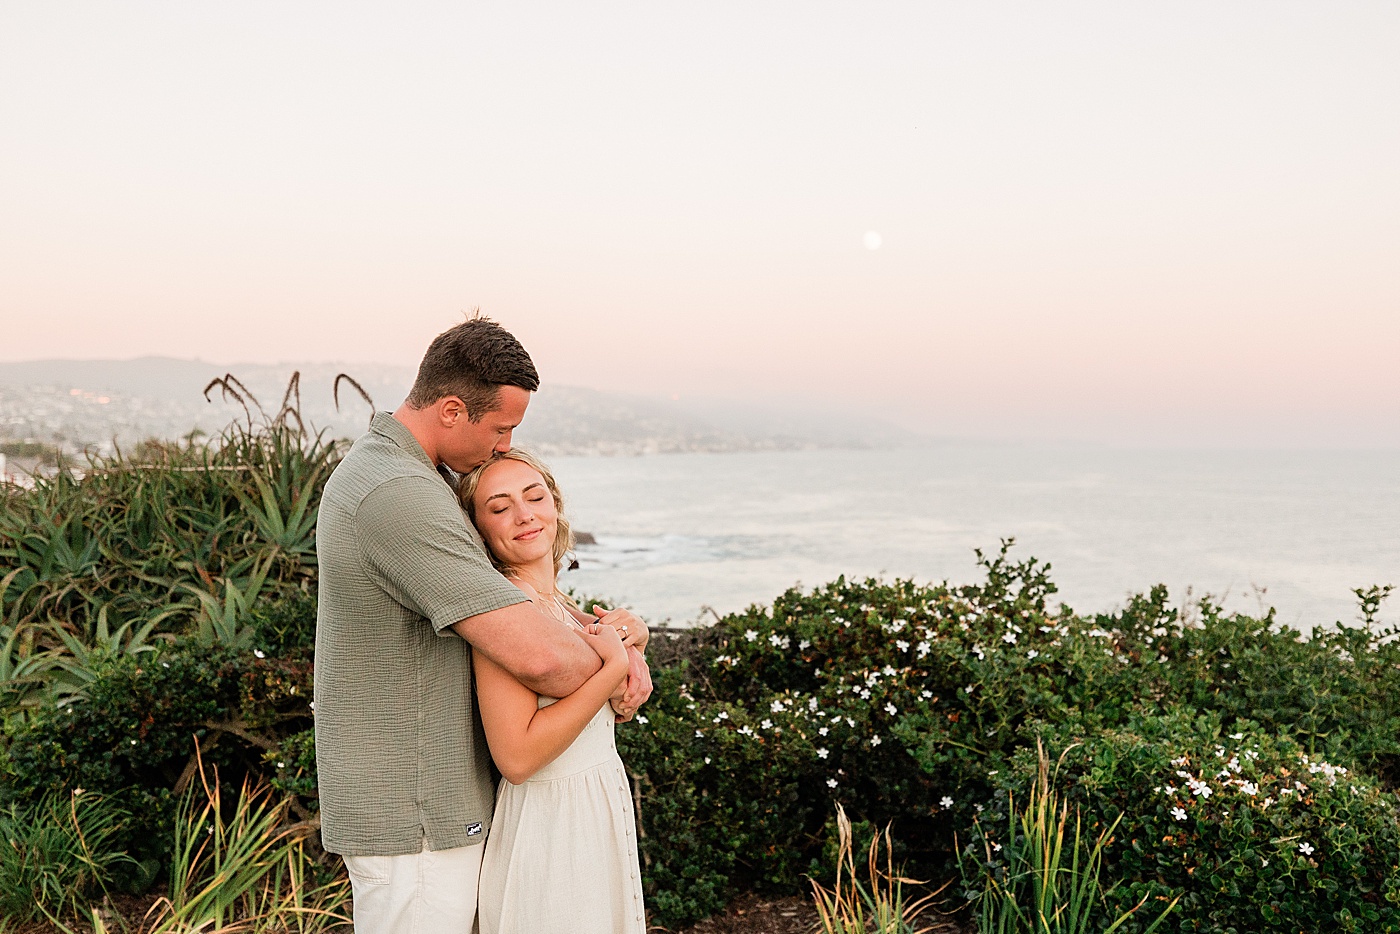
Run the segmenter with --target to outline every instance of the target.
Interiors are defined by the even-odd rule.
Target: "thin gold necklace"
[[[528,581],[518,575],[509,575],[510,579],[527,583],[536,591],[537,596],[533,601],[537,607],[550,616],[562,623],[568,623],[567,614],[563,608],[557,588],[552,587],[547,595],[541,592],[532,581]]]

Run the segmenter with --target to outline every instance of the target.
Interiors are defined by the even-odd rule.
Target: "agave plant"
[[[317,578],[314,532],[321,489],[341,455],[339,444],[307,430],[299,412],[299,380],[295,375],[272,417],[234,376],[228,374],[205,391],[221,389],[243,407],[245,417],[214,439],[143,443],[132,451],[91,459],[81,472],[69,465],[29,489],[5,488],[0,522],[0,643],[9,646],[0,666],[4,710],[13,713],[49,679],[58,694],[80,692],[100,657],[141,651],[160,639],[190,634],[206,642],[245,646],[250,638],[249,611],[259,600],[305,590]]]

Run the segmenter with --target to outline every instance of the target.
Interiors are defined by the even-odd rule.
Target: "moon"
[[[882,236],[877,232],[872,230],[866,232],[863,237],[863,243],[866,249],[871,251],[878,250],[882,244]]]

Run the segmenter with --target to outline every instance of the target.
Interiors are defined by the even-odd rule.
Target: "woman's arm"
[[[582,635],[603,661],[603,667],[573,693],[544,708],[538,708],[538,696],[483,653],[473,652],[473,662],[481,717],[492,756],[499,770],[512,784],[520,784],[557,757],[572,743],[607,701],[628,670],[627,651],[612,626],[594,624]]]

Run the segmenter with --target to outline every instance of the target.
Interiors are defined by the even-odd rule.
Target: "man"
[[[320,574],[315,687],[316,735],[323,845],[344,857],[353,884],[356,931],[360,934],[468,934],[473,928],[482,844],[488,835],[494,799],[489,754],[474,703],[469,652],[480,650],[540,694],[561,697],[571,693],[601,666],[596,654],[569,629],[535,610],[526,597],[495,570],[438,467],[464,474],[509,446],[539,380],[531,359],[513,336],[487,318],[475,317],[436,337],[425,355],[411,393],[397,412],[375,414],[369,433],[357,441],[325,485],[316,529]],[[650,693],[650,681],[639,651],[633,651],[627,692],[617,706],[620,718],[630,717]],[[637,648],[645,646],[646,626],[625,610],[599,614]]]

